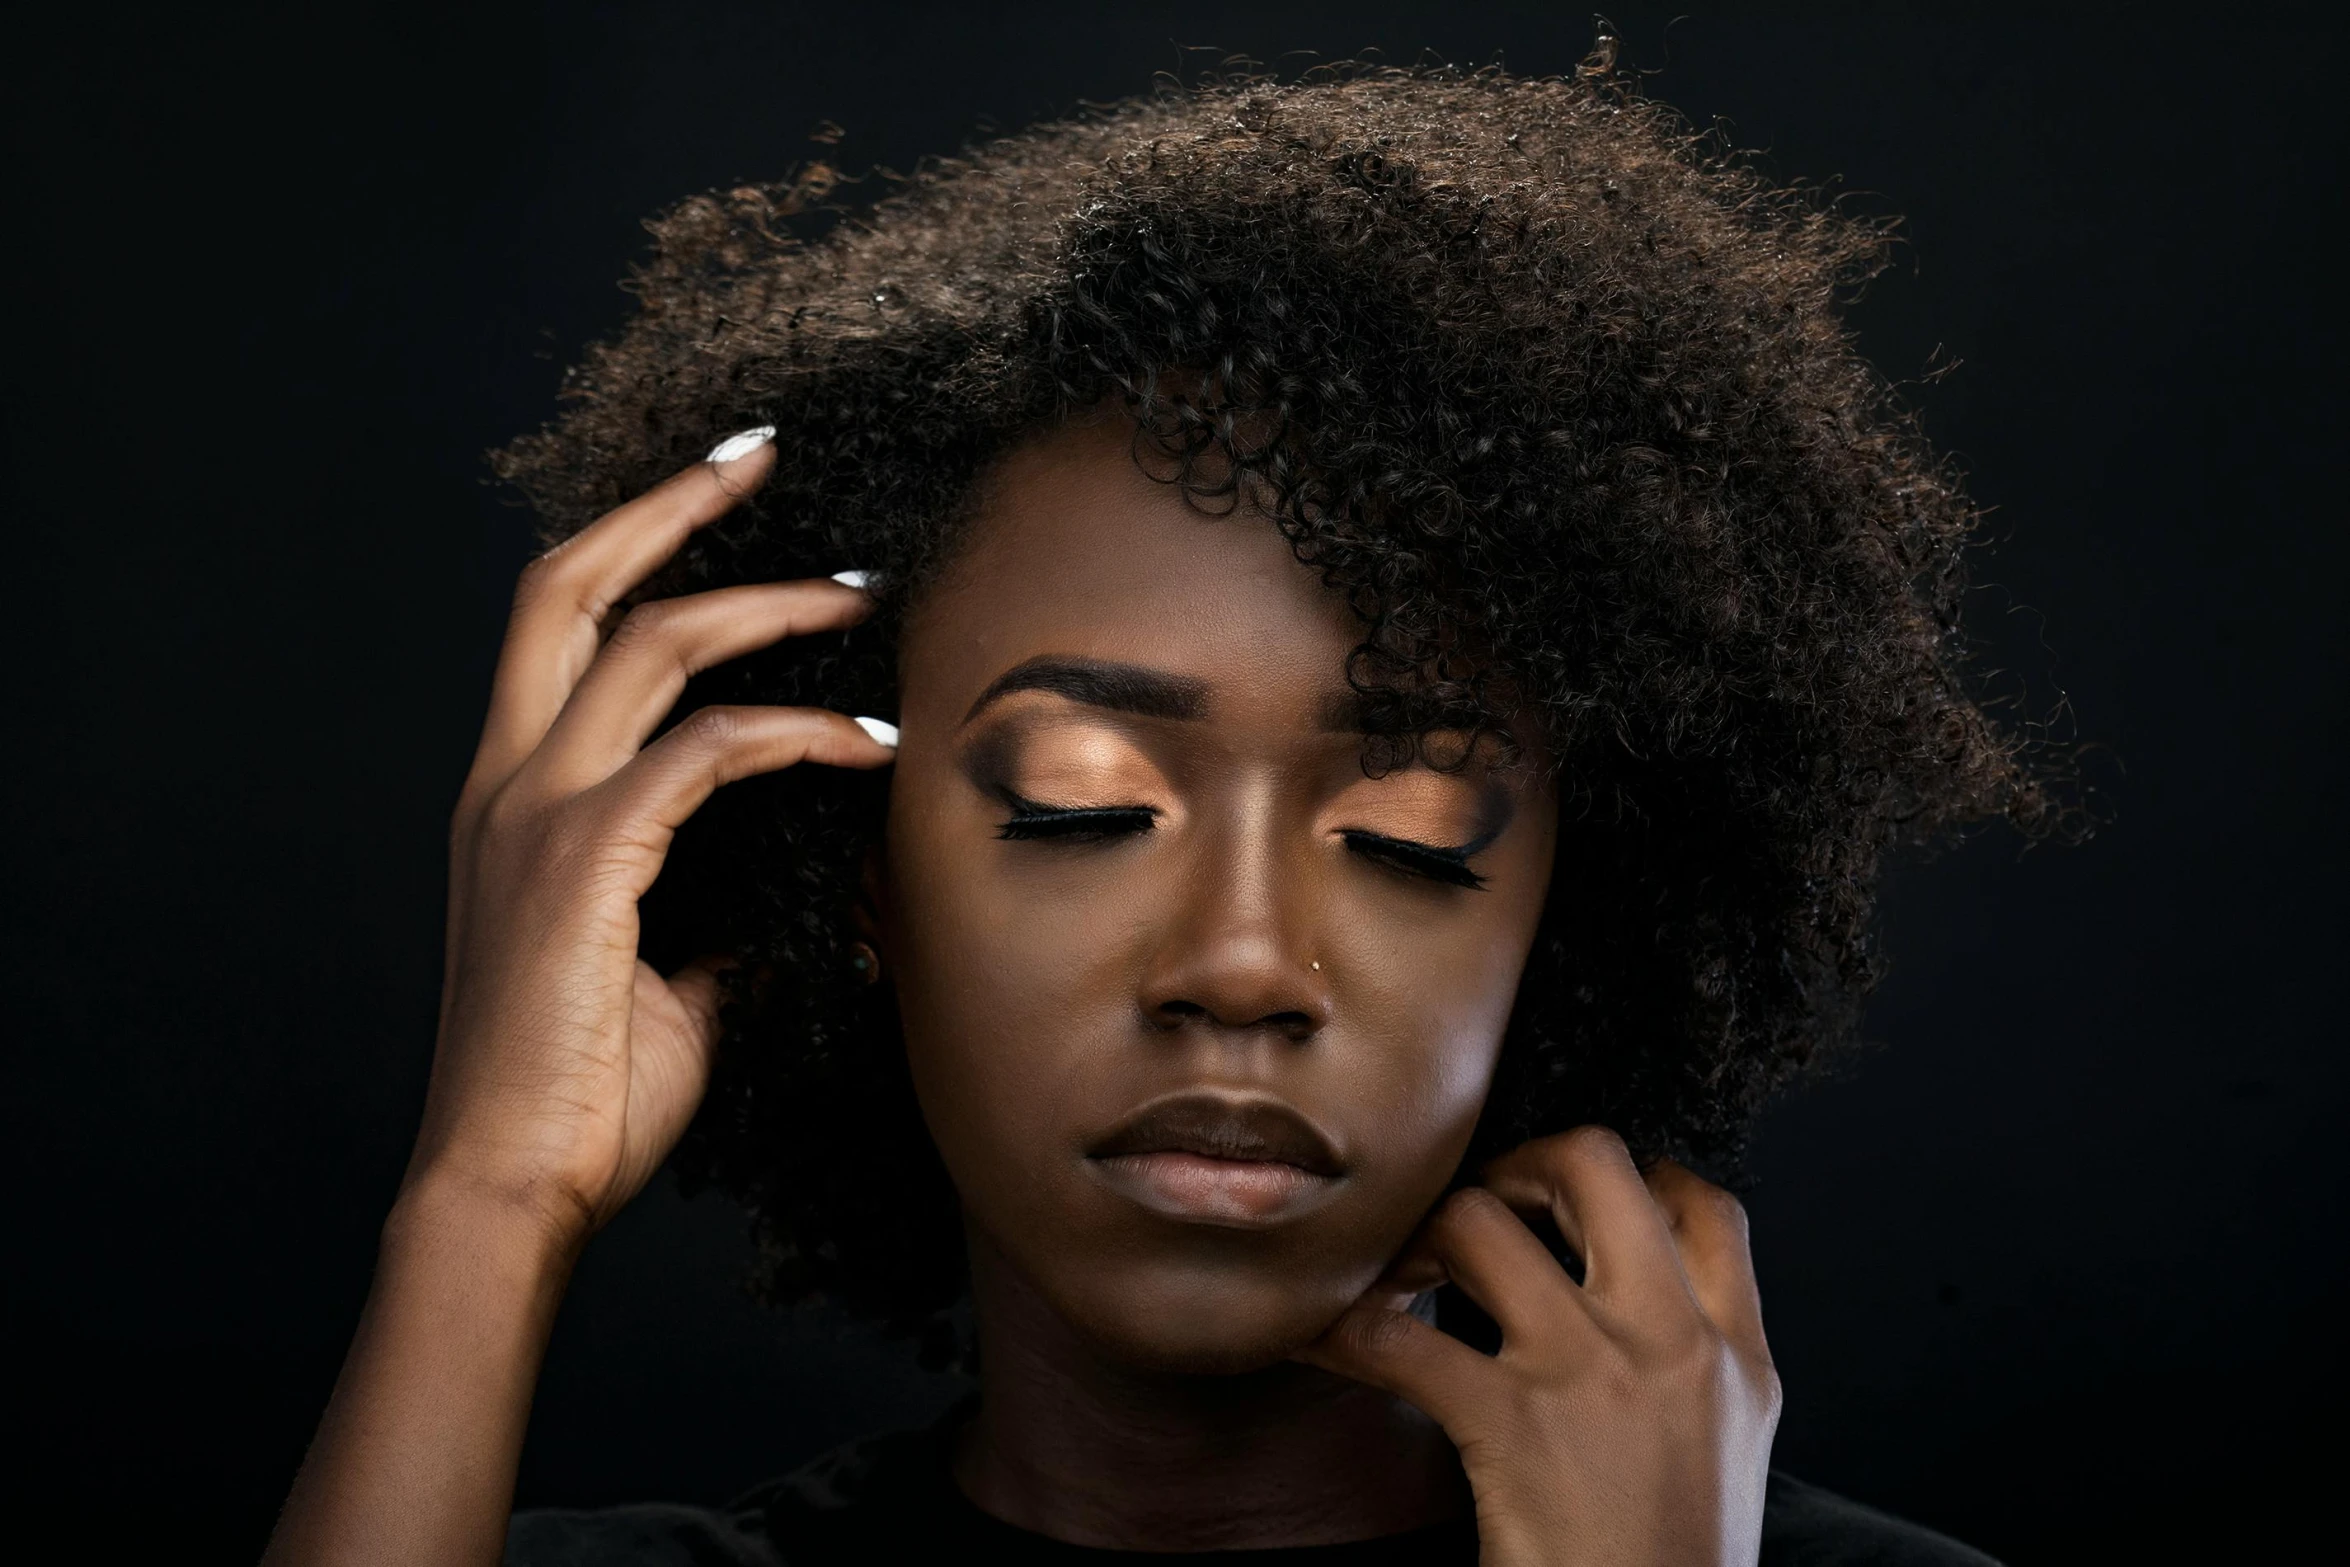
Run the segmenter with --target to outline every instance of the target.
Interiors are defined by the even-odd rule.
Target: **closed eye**
[[[1008,790],[1001,791],[1013,814],[999,827],[998,838],[1008,840],[1052,840],[1083,843],[1101,842],[1153,829],[1158,811],[1148,806],[1058,807],[1032,802]]]
[[[1398,870],[1448,884],[1482,891],[1487,879],[1469,867],[1469,857],[1487,846],[1495,835],[1489,833],[1468,844],[1456,847],[1435,846],[1358,829],[1343,829],[1341,835],[1350,850]]]

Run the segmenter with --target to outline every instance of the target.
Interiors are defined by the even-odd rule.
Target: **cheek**
[[[1507,1009],[1471,1005],[1433,1006],[1422,996],[1398,1000],[1396,1022],[1384,1022],[1367,1009],[1363,1019],[1373,1040],[1357,1046],[1352,1071],[1363,1147],[1374,1156],[1364,1171],[1377,1167],[1377,1182],[1403,1210],[1423,1210],[1451,1176],[1472,1135],[1492,1081]]]
[[[957,1186],[971,1202],[994,1187],[1025,1184],[1025,1172],[1081,1153],[1066,1144],[1090,1123],[1080,1091],[1103,1057],[1102,1041],[1132,1014],[1131,986],[1116,938],[1119,923],[1088,898],[1044,895],[1004,872],[991,823],[952,823],[944,812],[892,839],[892,863],[912,868],[892,886],[891,960],[912,1075],[926,1121]]]
[[[1489,1071],[1511,1012],[1530,937],[1498,922],[1399,918],[1391,908],[1333,922],[1332,986],[1366,1027],[1399,1042],[1409,1041],[1426,1077],[1457,1087],[1478,1082]]]
[[[1401,918],[1384,903],[1334,923],[1331,964],[1334,994],[1363,1043],[1352,1045],[1352,1071],[1366,1078],[1356,1092],[1376,1141],[1394,1162],[1414,1170],[1403,1185],[1430,1200],[1451,1175],[1485,1105],[1530,942],[1530,916],[1510,905],[1482,905],[1478,920]]]

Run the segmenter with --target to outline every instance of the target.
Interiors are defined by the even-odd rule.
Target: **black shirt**
[[[850,1441],[719,1509],[657,1504],[594,1510],[534,1510],[516,1514],[510,1526],[505,1562],[514,1567],[809,1567],[948,1559],[1054,1567],[1127,1567],[1148,1553],[1079,1546],[1011,1525],[979,1509],[954,1483],[949,1465],[953,1433],[977,1402],[972,1392],[927,1427]],[[1993,1560],[1955,1541],[1772,1471],[1769,1477],[1760,1561],[1764,1567],[1997,1567]],[[1479,1547],[1473,1518],[1464,1518],[1398,1534],[1332,1545],[1189,1553],[1189,1559],[1299,1567],[1475,1567]]]

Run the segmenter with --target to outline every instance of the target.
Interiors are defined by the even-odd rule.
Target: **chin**
[[[1092,1280],[1080,1299],[1063,1306],[1070,1323],[1110,1359],[1139,1369],[1176,1374],[1225,1376],[1249,1373],[1285,1363],[1290,1354],[1318,1337],[1359,1294],[1325,1280],[1292,1280],[1183,1268],[1147,1276]]]

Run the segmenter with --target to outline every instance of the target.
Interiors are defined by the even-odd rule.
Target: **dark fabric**
[[[830,1567],[836,1564],[956,1559],[1063,1567],[1105,1567],[1153,1554],[1076,1546],[1010,1525],[978,1509],[953,1482],[947,1461],[953,1432],[976,1401],[973,1393],[928,1427],[848,1442],[719,1510],[653,1504],[587,1511],[537,1510],[518,1513],[511,1522],[505,1560],[510,1567]],[[1773,1471],[1769,1481],[1761,1556],[1762,1567],[1997,1567],[1993,1560],[1949,1539]],[[1399,1534],[1329,1546],[1191,1553],[1191,1559],[1306,1567],[1475,1567],[1478,1543],[1472,1518]]]

